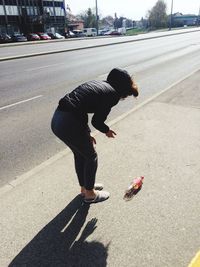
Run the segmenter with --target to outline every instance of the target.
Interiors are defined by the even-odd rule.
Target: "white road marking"
[[[40,67],[27,69],[26,71],[30,72],[31,71],[38,70],[42,69],[56,66],[66,64],[64,63],[56,63],[58,64],[54,64],[42,66]]]
[[[134,63],[133,65],[121,66],[123,67],[120,66],[121,69],[128,71],[128,72],[133,70],[136,66]],[[105,80],[107,77],[109,73],[109,72],[102,74],[98,76],[98,79],[103,80]]]
[[[103,80],[106,79],[106,77],[107,77],[109,72],[102,74],[98,76],[98,80],[99,79]]]
[[[44,95],[39,95],[28,99],[17,102],[12,104],[1,107],[0,106],[0,110],[1,110],[12,107],[13,106],[15,106],[26,102],[31,101],[38,98],[42,97]]]

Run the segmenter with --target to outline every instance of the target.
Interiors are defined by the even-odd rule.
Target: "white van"
[[[84,28],[83,31],[85,35],[89,37],[89,36],[92,37],[97,36],[97,32],[96,28]]]

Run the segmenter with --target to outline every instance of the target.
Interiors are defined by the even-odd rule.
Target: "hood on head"
[[[119,93],[121,97],[125,97],[133,94],[132,89],[132,81],[131,77],[126,70],[124,70],[117,68],[115,68],[111,70],[107,77],[107,82]]]

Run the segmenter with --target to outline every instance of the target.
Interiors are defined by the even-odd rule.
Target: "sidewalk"
[[[97,177],[97,182],[103,182],[106,190],[110,191],[111,196],[108,201],[90,206],[82,204],[81,198],[77,196],[78,188],[74,170],[72,154],[67,150],[42,165],[34,171],[22,177],[22,182],[0,195],[1,206],[0,233],[1,238],[0,267],[13,266],[27,267],[48,266],[59,267],[70,266],[113,267],[117,266],[146,267],[187,267],[200,248],[200,207],[199,203],[200,189],[199,175],[200,171],[200,72],[198,72],[153,100],[144,106],[112,125],[112,129],[118,134],[114,140],[107,139],[102,133],[96,135],[99,166]],[[140,175],[145,175],[144,185],[141,191],[129,202],[123,201],[123,195],[132,178]]]

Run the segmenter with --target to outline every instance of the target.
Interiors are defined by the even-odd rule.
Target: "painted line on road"
[[[198,251],[194,258],[193,258],[191,262],[188,266],[189,267],[200,267],[200,251]]]
[[[31,101],[38,98],[42,97],[44,95],[39,95],[28,99],[17,102],[12,104],[1,107],[0,106],[0,110],[1,110],[15,106],[26,102]]]
[[[98,79],[103,80],[107,78],[105,77],[107,77],[109,72],[107,72],[98,76]]]
[[[58,66],[65,64],[67,63],[59,63],[55,64],[47,65],[35,68],[31,68],[26,70],[25,71],[29,72],[42,69],[53,67]]]
[[[119,67],[128,71],[129,71],[130,68],[131,70],[137,66],[136,64],[132,64],[132,65],[123,66],[119,66]],[[105,80],[107,77],[109,73],[110,72],[105,72],[107,73],[104,73],[98,76],[98,79],[103,80]]]
[[[65,156],[71,152],[69,148],[65,148],[64,150],[58,153],[44,162],[43,162],[31,170],[23,174],[0,188],[0,197],[22,183],[37,173],[53,163],[58,160]],[[194,74],[199,71],[199,68],[182,78],[172,84],[165,89],[151,97],[134,108],[113,120],[108,123],[109,126],[115,125],[115,124],[123,119],[132,113],[133,113],[146,105],[154,100],[159,96],[163,94],[175,86],[187,79]],[[96,136],[100,133],[97,129],[92,132],[92,136]]]

